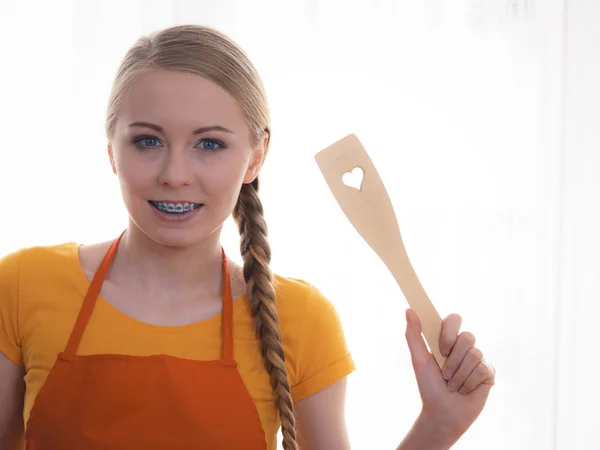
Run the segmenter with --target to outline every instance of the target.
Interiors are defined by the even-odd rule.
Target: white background
[[[600,425],[597,352],[600,285],[600,176],[600,52],[600,3],[596,0],[371,0],[288,0],[52,1],[0,0],[0,192],[1,196],[0,255],[24,246],[74,241],[86,243],[114,238],[128,223],[116,180],[109,169],[102,122],[112,77],[124,52],[140,35],[168,25],[191,22],[216,26],[237,40],[250,55],[264,79],[272,108],[273,145],[263,173],[263,196],[274,254],[273,269],[283,275],[308,279],[336,304],[359,370],[351,378],[347,416],[354,449],[394,449],[418,413],[419,399],[403,334],[406,302],[387,270],[349,224],[329,192],[313,158],[315,153],[350,132],[357,134],[369,152],[393,200],[405,244],[416,271],[442,316],[458,311],[498,372],[497,384],[480,419],[454,448],[465,450],[581,450],[600,449],[595,433]],[[229,222],[222,240],[230,256],[239,251],[236,230]]]

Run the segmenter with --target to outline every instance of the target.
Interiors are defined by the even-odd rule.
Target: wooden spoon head
[[[368,154],[356,135],[350,134],[324,149],[315,155],[316,161],[332,193],[345,215],[362,237],[380,257],[385,263],[389,262],[389,256],[390,250],[397,252],[403,245],[395,213],[390,198],[378,173]]]

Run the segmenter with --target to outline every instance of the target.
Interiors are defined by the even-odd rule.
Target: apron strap
[[[97,270],[88,289],[70,336],[65,348],[64,353],[71,356],[75,355],[86,327],[93,311],[98,296],[99,296],[102,286],[104,280],[116,253],[118,245],[125,231],[116,240],[114,240]]]
[[[64,353],[70,356],[76,355],[80,343],[84,332],[92,313],[97,299],[101,290],[103,282],[107,274],[115,255],[120,241],[125,232],[125,230],[111,245],[95,274],[89,287],[65,348]],[[223,314],[223,331],[222,335],[223,343],[223,363],[228,366],[237,367],[234,358],[233,327],[233,309],[232,305],[233,301],[230,282],[229,269],[227,258],[222,248],[223,282],[222,302]]]

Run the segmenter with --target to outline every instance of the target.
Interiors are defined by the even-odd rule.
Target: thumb
[[[409,308],[406,311],[407,326],[405,335],[411,356],[413,366],[419,366],[426,363],[431,357],[426,344],[422,335],[422,325],[415,311]]]

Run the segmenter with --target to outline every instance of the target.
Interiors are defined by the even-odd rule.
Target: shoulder
[[[31,327],[40,324],[28,320],[36,314],[43,314],[44,306],[56,298],[65,299],[63,287],[68,283],[72,283],[77,251],[77,243],[70,242],[56,245],[27,247],[0,256],[0,351],[6,355],[15,363],[22,364],[24,339]],[[49,320],[44,316],[45,323],[54,324],[54,320]]]
[[[290,315],[297,317],[308,314],[321,314],[334,307],[330,300],[323,295],[314,285],[304,279],[288,277],[276,274],[274,277],[274,285],[276,292],[276,304],[279,315],[283,318]]]
[[[29,273],[35,273],[41,275],[45,273],[63,269],[66,267],[73,267],[73,263],[77,261],[79,244],[75,242],[65,242],[60,244],[25,247],[0,258],[0,267],[18,266],[20,274]]]
[[[77,251],[80,244],[73,242],[67,242],[53,245],[37,246],[25,247],[0,257],[0,273],[7,271],[13,272],[18,269],[20,274],[33,271],[37,273],[48,271],[53,271],[63,267],[67,264],[71,264],[77,260]]]
[[[275,278],[276,304],[282,337],[288,344],[295,345],[307,344],[312,339],[317,339],[321,338],[340,342],[344,341],[341,319],[333,302],[327,297],[314,285],[304,279],[284,277],[276,274]]]
[[[66,242],[58,244],[26,247],[0,257],[0,285],[10,285],[19,292],[21,298],[40,295],[49,290],[54,290],[75,285],[79,286],[85,278],[79,260],[79,243],[73,242]]]

